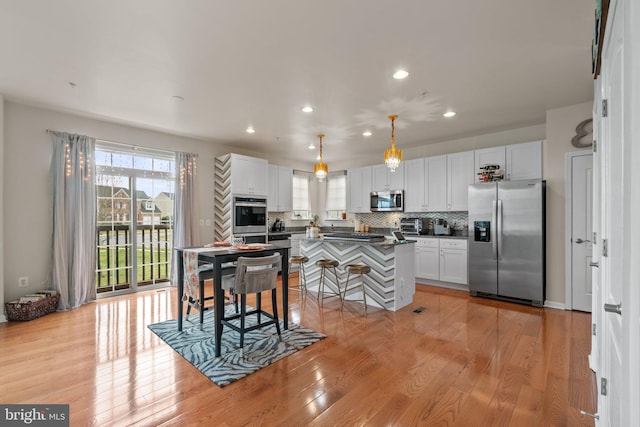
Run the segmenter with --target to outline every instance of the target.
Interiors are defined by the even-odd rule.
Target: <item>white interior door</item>
[[[600,145],[602,166],[601,210],[602,254],[600,261],[600,273],[603,305],[614,307],[622,303],[625,284],[623,272],[624,267],[624,226],[626,218],[624,193],[627,192],[625,179],[629,177],[629,171],[625,169],[625,152],[628,148],[625,140],[623,115],[624,95],[624,45],[623,41],[624,31],[623,15],[620,10],[625,3],[621,0],[610,3],[609,18],[603,53],[602,80],[602,98],[606,101],[607,111],[601,122],[602,140]],[[629,379],[625,369],[629,361],[625,359],[623,331],[624,306],[621,313],[612,312],[603,306],[601,315],[602,323],[598,329],[600,335],[602,363],[598,373],[600,390],[598,404],[603,426],[626,426],[631,424],[627,391],[629,387]],[[603,381],[606,381],[606,391],[603,390]]]
[[[593,228],[593,155],[589,152],[579,155],[570,156],[571,180],[571,272],[572,309],[588,312],[592,310],[592,288],[591,271]]]

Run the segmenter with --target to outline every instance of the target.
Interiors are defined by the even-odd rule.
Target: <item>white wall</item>
[[[2,95],[0,93],[0,273],[0,298],[0,322],[6,321],[6,317],[4,315],[4,273],[3,262],[4,258],[3,231],[3,214],[4,210],[3,206],[4,196],[3,198],[4,178],[4,100]]]
[[[592,117],[592,101],[567,107],[547,111],[546,128],[546,141],[543,146],[543,171],[547,184],[547,240],[546,244],[547,256],[547,301],[564,302],[565,296],[565,156],[567,152],[585,150],[572,146],[571,141],[572,137],[576,135],[575,127],[584,120]]]
[[[50,175],[50,165],[52,153],[51,135],[45,133],[47,129],[83,134],[103,140],[160,149],[198,153],[199,190],[201,199],[199,217],[212,223],[214,209],[212,192],[214,172],[213,157],[233,151],[229,147],[204,141],[136,128],[10,102],[5,102],[4,114],[0,114],[4,119],[4,149],[3,172],[5,176],[2,201],[3,206],[4,247],[11,249],[3,254],[4,299],[8,301],[30,292],[49,286],[51,261],[52,233]],[[201,228],[201,242],[213,240],[212,226]],[[18,278],[22,276],[29,276],[29,288],[18,288]]]

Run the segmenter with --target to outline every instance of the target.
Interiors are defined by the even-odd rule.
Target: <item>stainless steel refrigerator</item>
[[[545,296],[545,180],[523,180],[519,181],[489,182],[470,185],[468,194],[469,204],[469,288],[472,295],[477,296],[495,297],[540,306],[544,304]]]

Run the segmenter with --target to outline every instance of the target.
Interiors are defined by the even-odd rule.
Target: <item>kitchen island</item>
[[[317,292],[320,278],[320,268],[316,266],[315,262],[321,259],[332,259],[341,263],[337,268],[340,284],[340,290],[343,292],[347,275],[345,268],[347,264],[365,264],[371,267],[371,273],[361,276],[365,283],[365,290],[367,298],[367,304],[395,311],[412,303],[415,290],[415,242],[399,243],[389,239],[382,241],[369,241],[358,239],[331,239],[321,238],[305,238],[300,241],[300,253],[310,259],[305,265],[307,286],[310,291]],[[332,273],[326,273],[325,291],[336,292],[338,288]],[[360,287],[356,287],[348,292],[346,300],[352,299],[357,300],[362,299]],[[360,276],[352,274],[349,283],[350,288],[361,282]]]

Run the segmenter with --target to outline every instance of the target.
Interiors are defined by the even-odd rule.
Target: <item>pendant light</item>
[[[318,134],[319,141],[319,162],[314,165],[314,174],[321,183],[328,173],[328,168],[327,164],[323,163],[322,150],[322,138],[326,135],[322,134]]]
[[[399,116],[395,115],[389,115],[388,117],[391,121],[392,126],[391,141],[391,148],[384,151],[384,161],[387,166],[391,172],[395,172],[396,169],[399,165],[402,160],[402,150],[396,149],[395,145],[394,130],[395,129],[394,124],[395,119]]]

